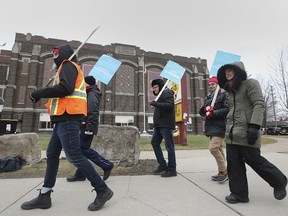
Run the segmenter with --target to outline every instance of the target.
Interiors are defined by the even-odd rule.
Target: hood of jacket
[[[55,49],[55,48],[59,49],[59,55],[58,57],[54,59],[55,65],[56,63],[56,65],[58,69],[59,67],[64,60],[68,60],[73,53],[74,53],[74,51],[71,47],[70,45],[66,44],[64,45],[59,46],[52,48]],[[74,57],[70,60],[77,63],[77,58],[75,54]]]
[[[240,82],[240,83],[245,80],[247,80],[247,74],[244,65],[240,60],[239,62],[229,63],[231,64],[226,64],[220,67],[218,71],[217,76],[218,82],[220,87],[223,88],[225,87],[226,82],[228,82],[228,81],[225,74],[225,70],[228,69],[233,69],[235,75],[233,79],[234,80],[239,80]]]

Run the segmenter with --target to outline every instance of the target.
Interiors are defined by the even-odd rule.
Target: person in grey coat
[[[261,88],[259,82],[254,79],[247,79],[247,75],[243,62],[235,62],[233,63],[224,65],[218,69],[217,77],[220,87],[225,89],[228,93],[228,101],[229,111],[227,118],[225,137],[227,156],[227,165],[229,181],[230,195],[226,196],[225,198],[228,203],[249,202],[248,186],[245,163],[247,164],[263,179],[274,189],[274,199],[281,200],[286,197],[286,193],[287,178],[279,169],[260,154],[261,140],[260,126],[262,125],[264,114],[264,101]]]

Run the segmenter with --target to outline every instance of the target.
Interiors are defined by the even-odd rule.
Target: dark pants
[[[82,154],[95,164],[103,169],[103,171],[109,170],[113,168],[113,163],[108,160],[102,156],[96,151],[95,150],[90,148],[91,146],[94,135],[87,135],[83,132],[80,133],[81,150]],[[84,174],[79,170],[81,169],[77,169],[75,175],[78,177],[84,177]]]
[[[248,185],[246,171],[245,162],[263,179],[272,187],[280,187],[284,185],[286,181],[286,177],[276,166],[271,163],[266,159],[260,155],[260,149],[251,147],[229,144],[226,146],[227,154],[227,164],[230,190],[232,195],[239,199],[244,198],[248,198]]]
[[[59,157],[63,147],[67,160],[79,169],[85,176],[90,182],[97,192],[105,189],[108,187],[85,156],[81,153],[80,144],[80,137],[79,133],[80,123],[79,121],[65,121],[63,122],[57,122],[54,126],[51,138],[46,152],[47,158],[47,165],[45,177],[43,186],[51,188],[55,185],[59,164]]]
[[[176,159],[174,146],[173,135],[173,130],[172,130],[168,128],[154,128],[153,135],[151,141],[152,146],[154,150],[155,155],[157,160],[160,165],[166,165],[166,161],[165,161],[161,147],[161,145],[160,145],[163,139],[164,139],[165,143],[165,145],[168,155],[168,168],[175,170],[176,170]]]

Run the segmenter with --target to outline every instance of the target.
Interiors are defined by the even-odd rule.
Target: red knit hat
[[[218,84],[218,81],[216,76],[212,76],[208,81],[208,85],[210,83],[214,83]]]

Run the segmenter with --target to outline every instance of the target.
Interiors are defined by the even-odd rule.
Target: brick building
[[[122,62],[122,64],[108,85],[98,83],[103,94],[101,103],[100,118],[100,124],[121,125],[133,125],[138,127],[141,132],[144,128],[147,132],[151,132],[153,128],[153,108],[149,107],[149,102],[154,99],[151,89],[151,80],[158,78],[160,73],[166,64],[168,60],[175,61],[186,69],[184,76],[187,92],[187,98],[189,109],[189,118],[187,124],[187,133],[199,134],[203,134],[203,118],[199,116],[198,111],[207,93],[207,80],[209,76],[207,68],[207,62],[205,59],[177,56],[170,54],[163,54],[155,52],[147,52],[133,45],[117,44],[113,44],[104,46],[96,44],[87,43],[82,48],[77,55],[83,71],[86,76],[103,53],[114,57]],[[68,43],[72,48],[76,49],[82,43],[78,41],[69,41],[47,38],[40,36],[35,36],[16,33],[15,43],[11,51],[2,50],[0,54],[0,98],[3,98],[5,102],[4,108],[1,114],[3,119],[18,119],[17,129],[22,132],[43,131],[47,131],[51,130],[51,125],[44,105],[48,99],[42,99],[34,105],[27,96],[36,89],[43,87],[56,72],[51,68],[53,63],[52,56],[52,48],[58,45]],[[143,112],[143,96],[145,97],[145,109]],[[146,71],[143,76],[143,64]],[[144,113],[145,115],[145,128],[144,126]],[[143,83],[145,91],[143,95]]]

